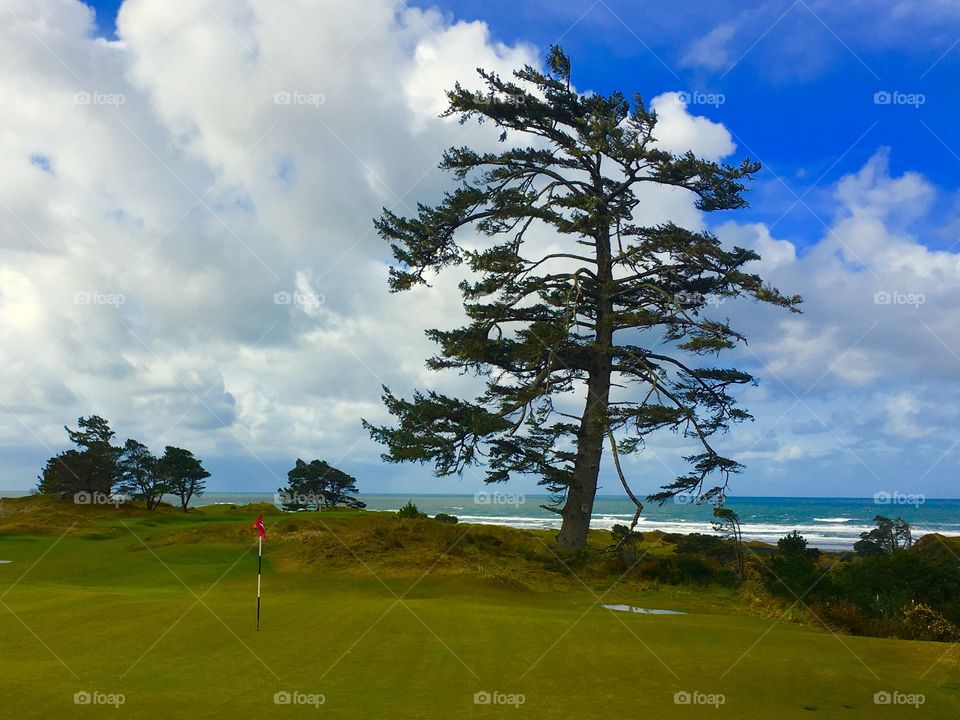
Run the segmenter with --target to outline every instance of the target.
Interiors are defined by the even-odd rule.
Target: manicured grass
[[[960,718],[960,651],[941,644],[836,636],[822,629],[751,616],[731,589],[651,586],[578,566],[574,558],[563,559],[584,582],[567,572],[548,548],[549,536],[491,527],[446,526],[352,511],[306,515],[268,514],[262,631],[255,632],[256,545],[250,509],[211,508],[187,514],[164,510],[151,516],[129,508],[112,514],[107,509],[0,504],[0,559],[15,561],[0,567],[0,635],[3,645],[0,697],[11,718],[200,718],[281,717],[392,718],[507,717],[564,718],[628,717],[651,718]],[[615,613],[601,608],[598,600],[688,611],[683,617]],[[118,709],[73,704],[76,692],[123,693],[126,702]],[[922,708],[874,705],[876,691],[924,694]],[[275,692],[323,694],[322,707],[274,705]],[[523,695],[523,706],[476,705],[473,694],[482,691]],[[675,692],[723,694],[723,706],[674,704]],[[37,534],[36,512],[56,517],[49,534]],[[11,533],[17,526],[34,528],[32,534]]]

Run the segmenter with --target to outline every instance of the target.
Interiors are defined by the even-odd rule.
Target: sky
[[[758,384],[737,394],[756,419],[719,438],[718,447],[747,465],[731,489],[736,495],[869,496],[881,491],[956,498],[960,410],[960,130],[959,126],[960,4],[947,0],[675,3],[591,2],[253,2],[249,0],[141,0],[87,4],[72,0],[0,0],[0,149],[0,489],[29,489],[46,458],[67,447],[63,425],[94,413],[108,417],[120,438],[135,437],[159,452],[168,444],[192,448],[212,472],[210,490],[274,491],[296,457],[324,459],[356,475],[365,492],[476,492],[481,473],[434,479],[428,467],[384,465],[359,420],[388,421],[379,398],[381,384],[404,396],[416,388],[468,393],[472,380],[429,373],[422,363],[433,351],[424,329],[456,327],[462,318],[455,273],[439,276],[432,287],[392,296],[385,286],[390,253],[371,225],[383,206],[408,215],[418,202],[435,203],[452,181],[435,169],[444,147],[496,148],[496,131],[437,117],[455,80],[474,87],[477,66],[506,73],[526,63],[541,66],[549,45],[559,42],[572,58],[574,84],[580,91],[640,93],[659,114],[658,141],[667,149],[735,163],[748,156],[763,163],[743,211],[704,216],[684,194],[650,195],[638,211],[645,218],[669,218],[761,253],[756,269],[782,290],[804,296],[802,316],[735,302],[716,307],[751,339],[727,360],[757,375]],[[690,445],[667,433],[624,462],[636,491],[647,494],[683,471]],[[607,462],[600,492],[618,492]],[[531,493],[536,480],[520,478],[510,489]]]

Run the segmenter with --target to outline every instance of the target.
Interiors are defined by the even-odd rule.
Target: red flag
[[[260,515],[253,524],[252,528],[257,530],[260,538],[265,538],[266,534],[264,525],[262,515]]]

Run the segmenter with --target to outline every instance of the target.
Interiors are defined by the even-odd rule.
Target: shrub
[[[417,506],[410,499],[406,504],[399,509],[398,514],[398,518],[403,519],[414,519],[425,518],[428,516],[419,510]]]
[[[718,536],[699,533],[694,533],[682,536],[676,544],[677,552],[682,554],[699,555],[719,559],[725,559],[730,553],[727,541]]]
[[[960,622],[960,567],[951,551],[935,542],[922,542],[908,550],[862,558],[834,573],[838,595],[857,605],[871,617],[891,620],[899,616],[902,610],[913,602],[921,603],[940,613],[953,624]]]
[[[439,513],[434,516],[435,520],[445,523],[452,524],[457,524],[459,519],[455,516],[444,513]]]
[[[868,618],[860,607],[846,600],[833,600],[824,602],[815,602],[810,605],[811,612],[826,626],[835,631],[839,630],[855,634],[869,634],[874,623]]]
[[[818,563],[820,554],[819,550],[807,548],[807,540],[796,531],[778,540],[779,553],[771,559],[764,578],[764,582],[769,592],[790,599],[799,599],[808,603],[812,596],[825,594],[828,588]]]
[[[712,581],[726,581],[730,579],[703,558],[693,555],[677,555],[665,557],[651,558],[641,561],[637,568],[640,575],[644,578],[671,584],[689,583],[693,584],[704,585]]]
[[[610,531],[615,544],[613,548],[625,566],[629,568],[635,565],[640,557],[638,549],[638,545],[643,541],[644,537],[642,533],[630,530],[628,526],[621,524],[615,524]]]
[[[927,605],[917,602],[912,602],[901,610],[898,636],[908,639],[947,642],[956,642],[960,637],[960,630],[950,622],[943,615]]]

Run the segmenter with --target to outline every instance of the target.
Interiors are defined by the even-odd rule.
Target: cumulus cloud
[[[821,238],[800,251],[790,240],[775,238],[764,223],[723,223],[714,229],[724,242],[754,248],[765,258],[755,265],[777,288],[804,296],[803,316],[790,316],[738,304],[718,308],[751,338],[750,348],[739,351],[741,362],[753,368],[762,385],[743,398],[758,420],[732,444],[755,467],[769,467],[770,471],[800,455],[806,460],[800,475],[816,478],[818,465],[829,478],[845,477],[846,487],[868,495],[886,487],[914,487],[921,482],[936,482],[942,494],[949,485],[942,462],[953,450],[952,410],[960,400],[956,378],[960,362],[960,329],[950,319],[960,303],[960,256],[955,252],[934,250],[923,243],[924,218],[940,194],[930,182],[916,173],[891,174],[888,149],[880,149],[861,169],[840,179],[831,189],[834,209]],[[831,490],[827,480],[820,492]]]
[[[494,44],[483,24],[449,22],[438,14],[377,1],[348,6],[325,2],[286,8],[230,2],[196,3],[131,0],[120,9],[117,42],[93,38],[90,9],[74,0],[45,0],[9,8],[19,20],[0,29],[10,60],[0,80],[0,90],[11,109],[0,123],[5,155],[15,159],[0,175],[4,203],[0,240],[9,251],[0,265],[6,392],[3,438],[7,444],[62,446],[62,423],[95,411],[112,419],[121,431],[151,443],[180,442],[205,453],[288,454],[290,447],[335,456],[360,434],[359,417],[382,414],[377,398],[381,381],[407,391],[430,351],[421,329],[455,323],[462,313],[447,283],[393,297],[386,290],[387,249],[373,231],[371,220],[384,205],[409,213],[419,197],[438,197],[443,179],[434,171],[441,149],[459,142],[492,147],[494,130],[441,121],[435,117],[458,71],[470,83],[478,63],[504,74],[519,64],[539,62],[534,48]]]
[[[659,115],[655,135],[658,145],[664,149],[678,154],[690,151],[709,160],[718,161],[734,152],[736,147],[728,130],[721,124],[713,122],[706,118],[689,113],[682,94],[678,92],[669,92],[654,97],[651,101],[651,108]]]
[[[128,0],[121,9],[116,42],[94,37],[91,10],[75,0],[7,0],[15,20],[0,27],[6,62],[0,77],[0,146],[7,161],[0,173],[0,439],[12,460],[0,485],[26,488],[43,458],[64,445],[63,423],[96,411],[111,419],[122,436],[191,447],[205,457],[246,459],[246,475],[217,478],[222,487],[276,487],[265,465],[301,454],[373,469],[379,451],[362,432],[358,418],[385,419],[378,396],[381,383],[402,394],[426,386],[453,392],[471,380],[428,372],[422,362],[434,350],[422,335],[425,328],[455,326],[463,319],[454,274],[442,275],[429,287],[391,296],[385,287],[389,253],[370,223],[384,205],[403,214],[438,198],[449,181],[435,170],[441,150],[453,144],[494,147],[496,130],[437,118],[455,79],[471,87],[477,65],[505,74],[520,64],[540,64],[537,48],[499,43],[484,25],[390,2],[267,4],[217,0],[199,5],[183,0]],[[754,341],[741,357],[765,382],[743,395],[758,422],[729,441],[762,474],[817,458],[862,470],[849,453],[885,452],[872,438],[924,440],[934,449],[953,420],[938,408],[937,397],[954,392],[960,334],[952,313],[960,301],[960,263],[955,252],[930,250],[911,229],[936,202],[937,189],[915,172],[892,177],[886,152],[834,186],[829,231],[811,245],[780,237],[765,224],[724,220],[713,228],[724,242],[756,248],[763,257],[757,268],[784,290],[806,296],[804,317],[720,306]],[[653,98],[661,147],[723,161],[737,152],[728,129],[691,111],[677,91]],[[652,223],[671,219],[698,231],[709,226],[687,192],[645,188],[637,221]],[[656,486],[678,454],[670,441],[631,461],[656,470]],[[837,416],[838,398],[861,400],[847,418]]]

